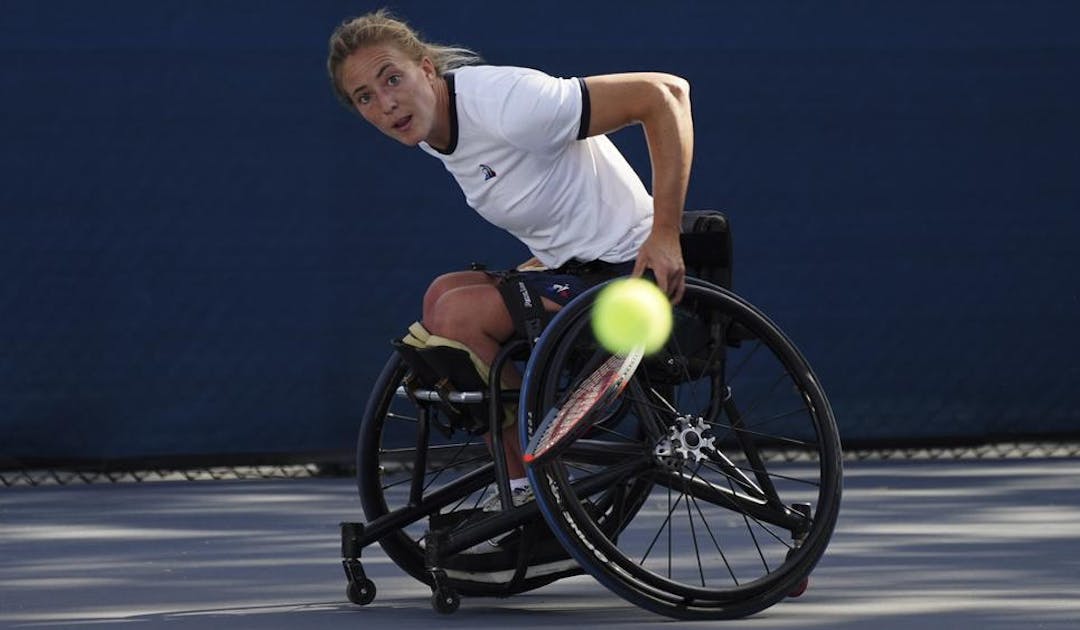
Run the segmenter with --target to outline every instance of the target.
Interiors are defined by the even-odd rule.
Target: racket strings
[[[605,398],[617,396],[640,363],[643,353],[642,348],[637,348],[624,357],[615,355],[609,357],[577,386],[570,393],[546,427],[542,426],[536,446],[531,452],[533,456],[540,456],[557,444],[577,426]]]

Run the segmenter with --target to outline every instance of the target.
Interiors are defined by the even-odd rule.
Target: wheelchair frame
[[[724,359],[717,360],[722,374],[698,377],[712,383],[700,418],[674,413],[666,420],[642,401],[651,397],[636,377],[628,388],[633,394],[616,419],[632,415],[651,441],[633,441],[622,445],[585,438],[573,445],[574,456],[596,466],[609,466],[594,475],[573,479],[563,463],[528,471],[537,500],[513,507],[503,447],[502,404],[488,404],[492,460],[424,496],[431,431],[440,429],[432,417],[437,401],[448,394],[427,390],[406,391],[396,385],[405,368],[392,356],[369,399],[358,445],[358,485],[366,514],[382,512],[366,523],[341,523],[342,563],[348,582],[346,593],[350,601],[364,606],[374,600],[376,587],[363,571],[362,549],[378,541],[399,566],[432,588],[432,606],[441,614],[458,610],[461,596],[507,596],[587,571],[617,594],[642,607],[678,619],[713,619],[745,616],[805,590],[810,571],[824,552],[836,519],[840,494],[840,445],[829,405],[807,364],[787,338],[764,315],[726,289],[689,278],[688,296],[735,304],[746,319],[719,333],[725,344],[737,345],[757,334],[773,335],[769,351],[780,347],[804,374],[793,375],[817,435],[822,481],[817,515],[810,503],[782,501],[772,475],[761,454],[777,441],[747,426],[726,379]],[[708,588],[699,552],[700,586],[671,580],[670,549],[673,525],[669,525],[668,576],[624,561],[619,566],[619,538],[657,487],[685,495],[688,514],[692,498],[705,527],[709,526],[698,500],[750,519],[775,538],[768,525],[790,532],[791,541],[774,571],[755,537],[755,543],[766,573],[729,591]],[[525,439],[546,400],[552,404],[557,378],[573,349],[596,287],[575,299],[555,317],[534,349],[525,341],[511,341],[499,351],[490,372],[499,375],[510,360],[529,358],[521,390],[502,390],[498,379],[492,379],[486,392],[449,392],[449,401],[459,404],[519,401],[519,434],[508,439]],[[368,427],[367,422],[386,422],[379,414],[394,402],[388,397],[405,396],[416,406],[416,441],[406,504],[390,511],[383,496],[370,497],[369,458],[377,457],[382,426]],[[501,562],[488,582],[461,576],[456,564],[479,564],[487,558],[465,552],[494,539],[515,537],[516,545],[488,554]],[[690,439],[700,440],[715,427],[709,423],[724,414],[731,426],[729,443],[744,456],[738,465],[721,448],[690,445]],[[441,510],[494,483],[503,510],[496,512]],[[429,529],[416,545],[423,551],[422,567],[414,549],[406,559],[395,537],[427,518]],[[707,460],[708,472],[687,474],[684,469],[654,474],[646,471],[690,460],[675,452],[681,450]],[[756,333],[739,327],[749,322],[760,328]],[[636,470],[641,480],[624,482]],[[722,557],[723,552],[710,529],[709,534]],[[698,533],[692,533],[696,553]],[[708,371],[712,354],[703,363]]]

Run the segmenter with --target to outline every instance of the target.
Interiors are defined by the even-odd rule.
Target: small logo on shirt
[[[497,176],[497,173],[489,166],[485,164],[480,164],[479,169],[483,172],[485,181],[489,180]]]

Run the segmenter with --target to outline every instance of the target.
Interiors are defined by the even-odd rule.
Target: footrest
[[[420,349],[397,340],[392,340],[391,344],[398,353],[409,370],[405,380],[405,388],[411,397],[415,391],[439,392],[438,402],[422,397],[418,399],[436,403],[449,424],[445,425],[436,419],[435,425],[447,436],[456,428],[468,428],[474,423],[473,416],[469,409],[470,405],[452,402],[446,395],[450,387],[441,369],[428,363],[428,349]],[[437,350],[448,350],[459,352],[451,348],[441,348]],[[479,382],[479,374],[475,377]],[[480,386],[477,390],[484,390]]]

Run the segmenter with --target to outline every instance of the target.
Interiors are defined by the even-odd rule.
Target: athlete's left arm
[[[590,108],[588,136],[606,134],[631,124],[642,123],[648,144],[653,182],[654,215],[652,232],[640,250],[633,273],[640,276],[648,267],[655,273],[659,287],[676,303],[681,299],[685,286],[685,269],[679,239],[681,219],[686,197],[693,152],[693,129],[688,82],[680,77],[659,73],[631,73],[588,77],[584,80],[589,93]]]

